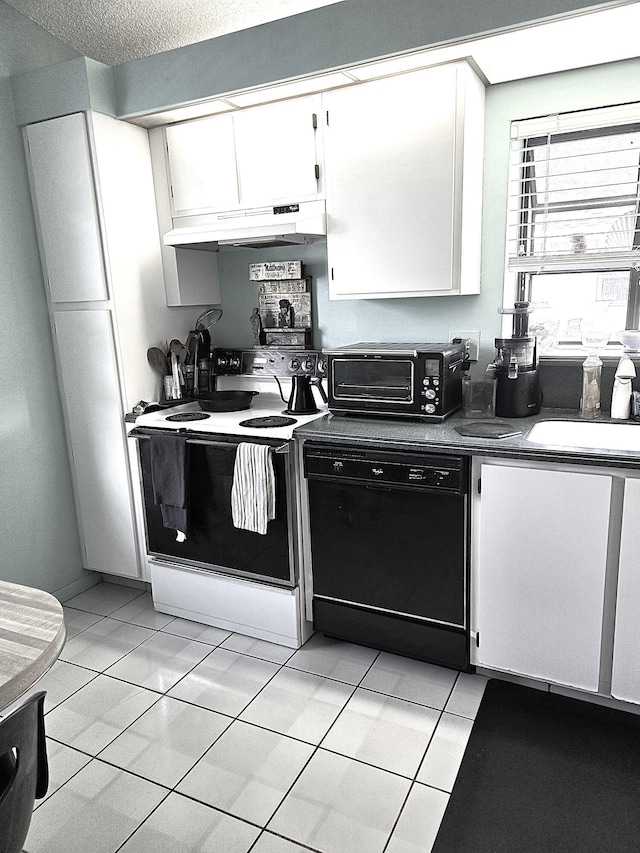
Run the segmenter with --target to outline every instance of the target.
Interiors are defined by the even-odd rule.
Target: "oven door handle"
[[[214,440],[202,439],[187,439],[187,444],[201,445],[206,446],[228,447],[240,443],[240,441],[236,442],[219,442]],[[272,448],[273,452],[281,455],[290,453],[289,443],[286,443],[280,446]]]
[[[227,442],[205,439],[195,439],[187,438],[186,443],[189,444],[218,447],[224,447],[228,448],[240,443],[241,439],[236,442],[232,441]],[[135,428],[128,433],[128,437],[139,438],[149,438],[151,433]],[[283,444],[273,448],[273,452],[280,455],[290,454],[290,444],[286,442]]]

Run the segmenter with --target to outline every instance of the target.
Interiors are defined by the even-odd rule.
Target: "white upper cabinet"
[[[174,218],[211,213],[216,211],[300,201],[317,198],[319,193],[317,135],[319,100],[315,95],[169,126],[165,129],[167,150],[168,182],[170,186],[172,214]]]
[[[44,122],[30,126],[26,130],[32,181],[32,189],[39,214],[38,224],[45,265],[45,274],[52,302],[57,303],[103,300],[107,298],[107,291],[93,171],[84,115],[79,113],[60,118],[52,122]]]
[[[239,203],[238,185],[235,164],[233,121],[230,113],[165,128],[173,216],[182,216],[209,210],[217,206],[235,206]]]
[[[317,173],[318,153],[316,148],[319,101],[310,96],[237,112],[233,116],[241,203],[253,206],[272,201],[295,202],[316,198],[319,190]]]
[[[327,240],[330,298],[339,299],[455,295],[479,292],[479,275],[484,106],[484,87],[465,61],[374,81],[324,94],[326,128],[324,134]]]

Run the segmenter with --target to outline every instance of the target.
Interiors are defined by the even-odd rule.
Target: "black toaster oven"
[[[335,414],[380,416],[437,421],[441,421],[462,405],[462,380],[464,361],[464,345],[449,343],[400,343],[362,342],[326,351],[327,363],[329,410]]]

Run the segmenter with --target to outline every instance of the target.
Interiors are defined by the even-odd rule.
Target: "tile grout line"
[[[84,611],[77,607],[71,608],[99,617],[96,622],[73,635],[78,636],[105,618],[146,629],[153,632],[147,637],[103,670],[95,670],[71,661],[64,662],[94,675],[89,682],[76,690],[55,706],[57,708],[93,681],[101,674],[129,685],[157,694],[155,701],[129,724],[94,756],[56,739],[50,739],[90,758],[88,762],[97,761],[166,790],[166,795],[122,843],[117,849],[119,851],[137,831],[166,800],[170,793],[184,797],[260,829],[260,833],[251,845],[250,850],[254,849],[262,836],[269,833],[287,840],[315,853],[315,849],[298,841],[268,830],[268,826],[311,761],[321,750],[326,753],[336,755],[359,764],[409,781],[409,787],[384,846],[386,851],[407,803],[409,797],[416,784],[422,784],[436,790],[443,790],[416,781],[435,734],[446,710],[446,705],[450,700],[459,679],[459,672],[448,693],[444,708],[440,709],[377,690],[361,686],[364,680],[374,666],[381,654],[379,650],[364,672],[356,683],[343,681],[330,675],[325,675],[291,664],[291,660],[299,649],[292,651],[289,657],[284,662],[274,661],[255,653],[250,653],[223,646],[236,632],[228,632],[226,636],[215,644],[191,637],[187,637],[164,630],[172,623],[170,622],[157,628],[132,622],[126,619],[114,617],[113,613],[117,612],[118,608],[108,614],[96,614],[91,611]],[[185,778],[224,735],[235,721],[314,747],[312,751],[266,821],[263,826],[233,814],[189,795],[180,793],[176,790]],[[228,717],[229,723],[173,787],[168,787],[110,762],[100,756],[113,741],[130,729],[148,711],[152,709],[163,696],[188,705],[210,711],[224,717]],[[330,732],[341,717],[349,703],[358,689],[413,705],[419,708],[427,708],[438,711],[438,718],[413,778],[401,774],[335,751],[322,746]],[[327,730],[316,745],[292,736],[249,721],[241,720],[240,715],[244,713],[273,680],[286,667],[288,671],[304,673],[323,680],[345,685],[351,687],[351,692]],[[241,657],[269,663],[277,667],[269,678],[235,716],[211,709],[177,697],[168,696],[169,691],[179,684],[217,649],[223,649]],[[159,633],[180,638],[187,642],[194,642],[210,648],[206,656],[195,664],[179,678],[177,682],[163,691],[152,689],[109,674],[105,671],[123,659]],[[84,768],[80,768],[56,790],[52,796]],[[120,607],[124,607],[144,594],[147,590],[141,590],[139,594]],[[451,714],[466,719],[470,719],[462,714]],[[448,791],[441,792],[449,795]]]

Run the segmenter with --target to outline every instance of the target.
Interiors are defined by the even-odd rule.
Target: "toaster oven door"
[[[392,404],[393,407],[406,408],[409,412],[418,409],[414,359],[408,358],[396,358],[342,357],[336,356],[329,359],[329,377],[330,403],[344,404],[348,406],[374,408],[378,405]]]

